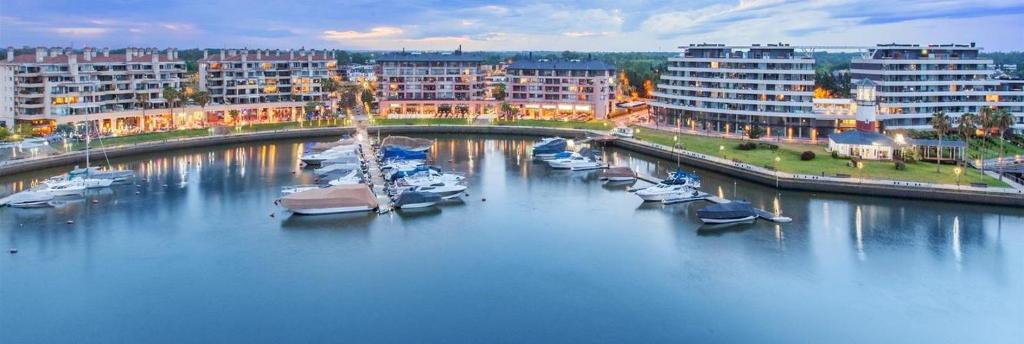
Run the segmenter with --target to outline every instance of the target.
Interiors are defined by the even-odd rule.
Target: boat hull
[[[296,214],[305,215],[316,215],[333,214],[342,213],[361,212],[372,211],[373,209],[369,207],[365,206],[355,206],[351,207],[338,207],[324,208],[302,209],[288,209]]]
[[[719,219],[699,218],[703,223],[714,224],[726,224],[731,223],[750,222],[754,221],[757,217],[752,215],[744,217],[740,218],[724,219]]]
[[[425,208],[430,207],[436,205],[437,202],[423,202],[419,203],[414,203],[406,204],[399,206],[398,207],[398,208],[403,209],[412,209]]]

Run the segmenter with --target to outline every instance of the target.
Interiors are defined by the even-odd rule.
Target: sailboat
[[[90,166],[90,148],[91,139],[90,132],[91,124],[86,121],[86,133],[85,168],[81,168],[77,166],[68,173],[68,180],[83,178],[89,188],[107,187],[113,183],[126,182],[133,178],[136,174],[131,170],[113,170],[109,165],[109,160],[107,160],[108,166],[105,170]]]

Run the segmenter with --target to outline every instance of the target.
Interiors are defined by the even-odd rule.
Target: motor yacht
[[[636,195],[645,201],[662,201],[669,199],[681,198],[695,195],[698,191],[695,189],[686,185],[678,184],[668,184],[660,183],[653,186],[636,191]]]
[[[565,151],[567,146],[567,140],[559,137],[548,137],[542,139],[534,144],[532,155],[537,159],[545,160],[553,158],[557,154]]]
[[[276,203],[296,214],[307,215],[313,215],[371,211],[378,208],[378,203],[376,197],[367,185],[342,185],[308,190],[292,193],[281,198]]]
[[[22,208],[36,208],[53,206],[52,202],[54,199],[54,195],[48,193],[32,191],[23,191],[10,196],[3,200],[3,205],[7,205],[11,207]]]
[[[406,191],[401,193],[395,198],[394,203],[395,206],[401,209],[409,209],[424,208],[434,206],[443,199],[440,195],[433,193],[413,191]]]
[[[724,224],[729,223],[752,222],[758,218],[753,207],[748,202],[742,201],[734,201],[728,203],[716,204],[710,205],[697,211],[697,215],[702,222],[710,224]]]

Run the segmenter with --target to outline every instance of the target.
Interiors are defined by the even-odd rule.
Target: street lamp
[[[778,190],[779,186],[779,177],[778,164],[781,160],[782,159],[778,156],[777,155],[774,159],[775,163],[773,167],[774,167],[776,179],[776,187]]]
[[[860,183],[863,183],[863,175],[862,170],[864,166],[864,163],[859,161],[858,161],[856,165],[858,170],[859,180]]]
[[[720,145],[719,148],[720,153],[723,157],[724,158],[725,158],[724,151],[724,145]]]
[[[956,167],[955,167],[953,171],[957,178],[957,180],[956,182],[959,189],[960,181],[960,175],[962,171],[962,169],[958,166]]]

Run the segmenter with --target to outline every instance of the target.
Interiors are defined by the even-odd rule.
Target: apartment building
[[[485,89],[484,74],[480,68],[484,59],[481,55],[465,53],[458,50],[451,53],[396,53],[386,54],[376,59],[375,71],[378,76],[378,96],[380,112],[383,116],[402,117],[455,115],[475,115],[493,111],[493,102],[485,100]]]
[[[505,75],[507,102],[519,108],[519,114],[530,118],[565,118],[579,120],[606,119],[611,112],[618,88],[615,83],[616,69],[613,65],[600,61],[583,61],[577,60],[553,61],[543,60],[515,61],[506,68]]]
[[[41,132],[47,132],[58,124],[90,120],[99,121],[102,128],[145,128],[165,125],[166,120],[159,118],[144,118],[133,110],[167,108],[169,102],[162,98],[161,90],[165,87],[180,88],[185,75],[185,64],[177,55],[176,49],[168,49],[162,52],[152,48],[127,48],[121,53],[111,53],[109,49],[97,50],[89,47],[76,51],[69,48],[50,48],[38,47],[31,53],[16,54],[14,48],[8,48],[6,59],[0,63],[5,68],[13,71],[14,102],[13,106],[15,119],[20,122],[34,124]],[[5,87],[10,87],[10,80],[5,78]]]
[[[1014,124],[1012,128],[1017,134],[1024,134],[1024,79],[1017,77],[1012,77],[1005,75],[995,77],[999,84],[987,99],[994,107],[1003,109],[1011,113],[1014,117]]]
[[[199,80],[201,87],[209,92],[213,104],[251,104],[289,102],[325,102],[328,98],[328,93],[322,86],[322,80],[333,77],[337,69],[337,63],[333,53],[326,51],[289,50],[285,52],[278,50],[225,49],[211,55],[206,50],[202,59],[198,60]]]
[[[935,111],[943,111],[956,120],[963,113],[977,113],[982,107],[994,105],[990,97],[999,85],[998,81],[991,78],[993,61],[979,56],[980,49],[973,44],[920,45],[916,44],[881,44],[868,50],[862,58],[856,58],[851,61],[852,80],[868,79],[878,84],[879,119],[885,128],[930,129],[930,118]]]
[[[13,128],[15,121],[15,111],[14,106],[15,104],[14,65],[8,65],[0,64],[0,128]]]
[[[659,124],[704,131],[711,131],[733,135],[742,135],[756,125],[766,130],[766,137],[815,139],[836,130],[843,122],[856,120],[848,112],[820,113],[814,111],[813,97],[815,61],[811,56],[797,52],[795,47],[783,44],[732,46],[720,44],[693,44],[682,47],[681,55],[668,59],[667,73],[662,75],[654,93],[655,99],[650,105]]]

